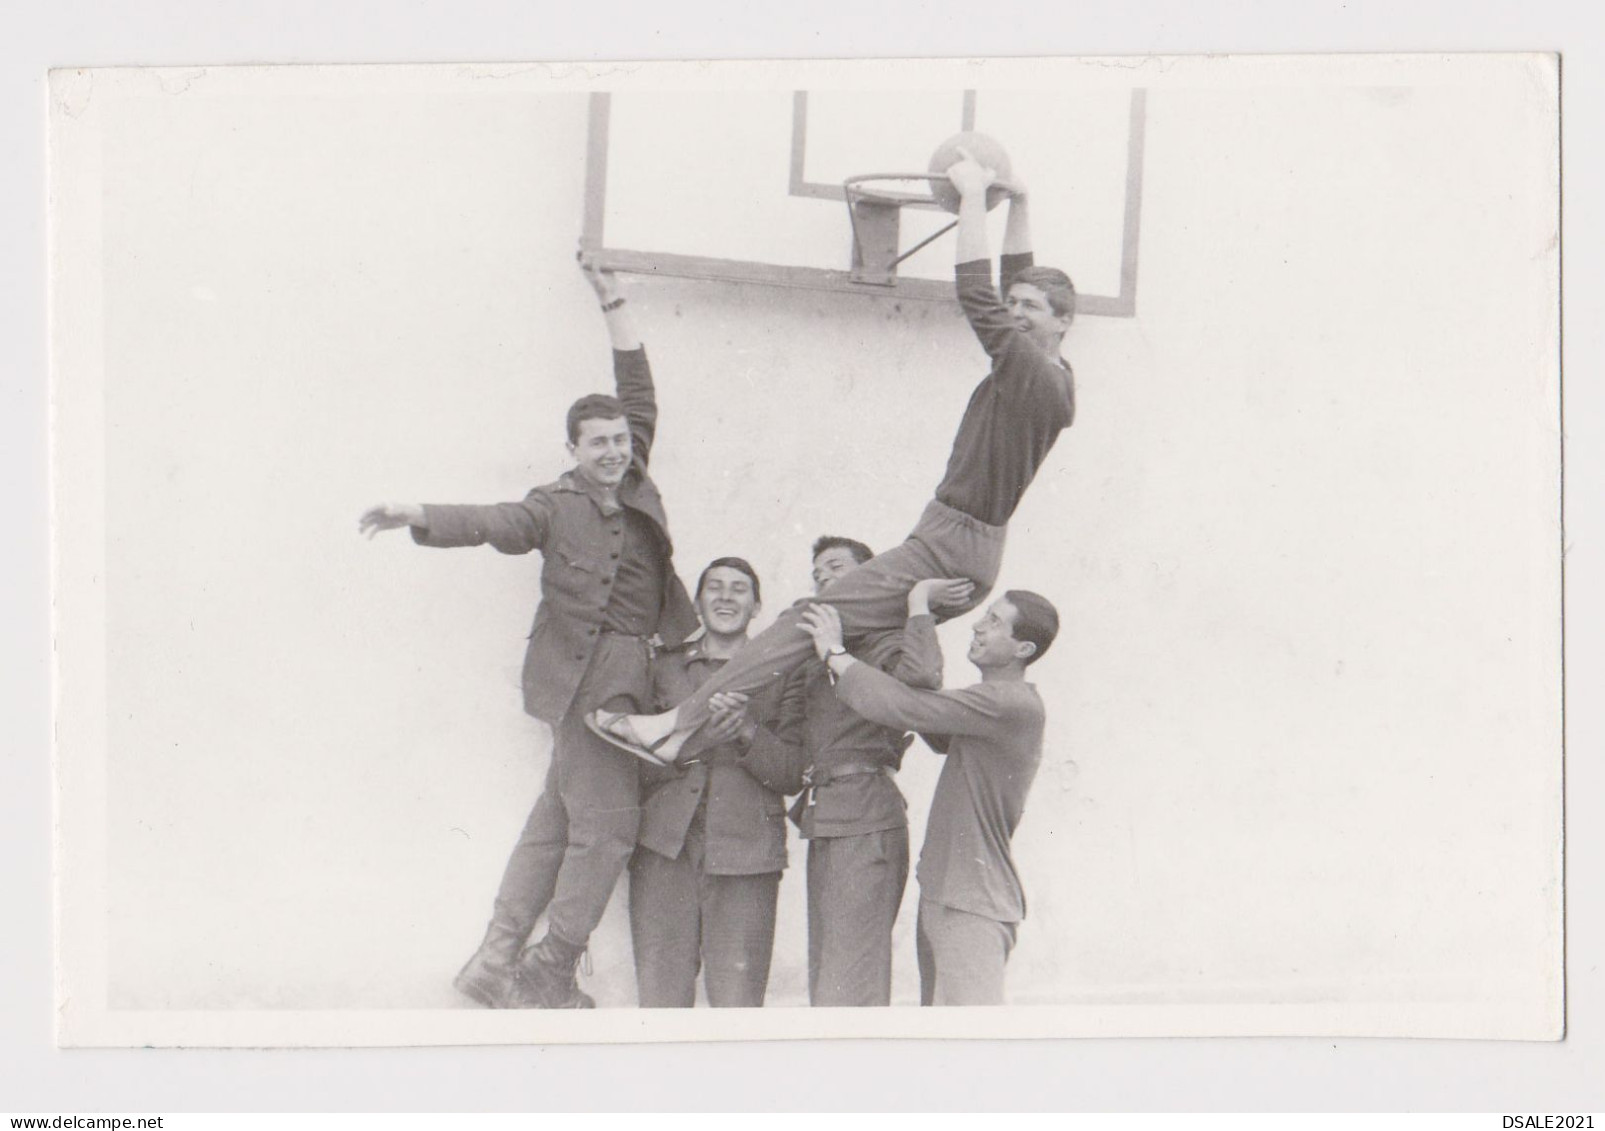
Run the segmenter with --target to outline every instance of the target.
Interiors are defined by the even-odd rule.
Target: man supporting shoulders
[[[836,697],[823,664],[815,658],[790,674],[772,728],[779,737],[800,747],[809,766],[808,787],[791,813],[807,843],[808,998],[814,1006],[871,1006],[891,1004],[892,932],[905,890],[909,858],[907,806],[893,779],[908,743],[906,732],[862,719]],[[923,581],[910,593],[907,628],[873,633],[855,641],[854,655],[911,687],[939,688],[942,663],[930,602],[953,604],[969,595],[969,582]],[[816,594],[823,594],[873,556],[869,547],[853,539],[826,535],[814,543],[812,563]]]
[[[1051,604],[1035,593],[1012,589],[993,602],[975,626],[967,656],[981,672],[981,683],[955,691],[914,690],[858,661],[842,648],[840,617],[830,606],[813,605],[803,618],[818,653],[837,680],[837,695],[864,718],[930,735],[935,748],[947,752],[932,804],[917,874],[920,896],[917,944],[923,1005],[1002,1004],[1005,965],[1026,910],[1024,895],[1010,845],[1041,759],[1045,711],[1035,687],[1025,682],[1025,669],[1045,652],[1058,632],[1058,615]]]

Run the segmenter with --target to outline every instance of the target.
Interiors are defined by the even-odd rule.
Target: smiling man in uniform
[[[630,915],[640,1006],[652,1008],[693,1006],[699,970],[711,1007],[758,1007],[764,1003],[773,949],[779,884],[787,862],[784,796],[802,788],[802,753],[770,739],[748,722],[746,704],[736,703],[717,714],[707,729],[710,742],[697,762],[672,769],[643,766],[643,812],[638,846],[630,864]],[[752,565],[738,557],[721,557],[708,564],[699,580],[695,597],[705,631],[679,647],[666,649],[652,662],[653,694],[658,704],[676,703],[719,670],[747,641],[749,624],[760,609],[760,584]]]
[[[634,848],[640,816],[638,762],[589,733],[582,718],[593,709],[644,710],[651,706],[649,663],[655,639],[676,645],[696,629],[696,613],[674,570],[663,501],[646,468],[658,420],[654,386],[646,355],[613,277],[581,261],[599,301],[612,340],[616,396],[593,394],[574,402],[567,415],[568,448],[575,465],[555,482],[534,488],[520,501],[485,506],[380,504],[361,515],[360,530],[367,534],[408,526],[416,543],[436,547],[492,546],[504,554],[542,553],[540,599],[525,656],[522,681],[525,711],[551,725],[555,736],[547,780],[505,868],[484,941],[453,982],[466,995],[490,1007],[587,1008],[595,1004],[577,985],[576,967]],[[524,949],[542,911],[548,914],[547,933]]]

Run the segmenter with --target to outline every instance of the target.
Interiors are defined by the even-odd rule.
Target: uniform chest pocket
[[[563,608],[571,610],[568,603],[576,602],[588,605],[594,602],[600,586],[601,571],[595,558],[583,553],[571,551],[565,548],[550,554],[544,572],[543,586],[549,594],[564,599]]]

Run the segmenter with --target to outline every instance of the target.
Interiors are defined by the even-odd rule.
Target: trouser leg
[[[763,1005],[772,958],[780,871],[755,875],[704,875],[702,882],[702,956],[704,981],[709,1004],[715,1007],[758,1007]]]
[[[1004,975],[1007,958],[1014,944],[1016,926],[922,900],[920,906],[920,936],[930,955],[933,985],[929,1001],[924,1000],[925,971],[922,964],[922,1004],[947,1005],[996,1005],[1004,1003]]]
[[[539,916],[551,900],[568,842],[568,820],[558,790],[556,761],[554,757],[541,792],[508,859],[495,900],[495,919],[508,923],[527,937]]]
[[[933,1006],[935,997],[936,977],[935,955],[927,932],[928,926],[928,918],[925,901],[921,899],[918,905],[916,924],[916,953],[920,984],[920,1006]]]
[[[453,981],[458,990],[485,1005],[498,1008],[509,1004],[518,956],[551,897],[567,843],[567,820],[557,791],[554,765],[506,864],[484,940]]]
[[[677,730],[693,729],[707,720],[707,697],[718,691],[753,693],[786,674],[813,653],[812,639],[801,626],[801,616],[811,602],[831,604],[841,615],[845,636],[903,627],[907,619],[907,594],[918,581],[932,578],[965,577],[975,581],[975,591],[963,609],[944,611],[949,616],[978,606],[992,589],[1001,561],[1004,537],[1003,528],[990,527],[933,502],[910,537],[902,544],[874,558],[833,582],[822,596],[801,600],[782,613],[773,625],[749,641],[717,674],[680,705]]]
[[[673,861],[642,847],[635,852],[630,864],[629,909],[640,1006],[647,1008],[692,1008],[702,942],[701,910],[696,871],[686,851]]]
[[[583,947],[603,915],[615,885],[634,849],[640,818],[638,764],[634,758],[601,741],[583,726],[582,713],[572,709],[559,726],[554,754],[559,792],[567,819],[567,845],[556,876],[549,907],[549,930],[565,941]]]
[[[890,1004],[892,959],[891,935],[907,880],[909,852],[906,826],[853,836],[810,839],[808,868],[810,979],[810,1004],[817,1006],[873,1006]]]

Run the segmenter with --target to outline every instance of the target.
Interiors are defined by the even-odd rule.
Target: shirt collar
[[[586,495],[605,516],[615,514],[623,509],[623,494],[626,484],[621,481],[618,504],[610,508],[607,502],[602,488],[577,471],[572,469],[560,475],[558,482],[559,489]]]

